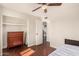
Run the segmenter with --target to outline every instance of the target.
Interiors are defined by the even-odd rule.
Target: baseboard
[[[5,46],[1,49],[4,49],[8,47]]]

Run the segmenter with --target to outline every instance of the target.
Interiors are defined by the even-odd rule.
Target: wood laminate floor
[[[50,48],[50,43],[48,42],[45,44],[43,44],[35,46],[27,47],[26,45],[14,47],[15,48],[11,48],[7,49],[9,48],[3,49],[3,56],[20,56],[19,53],[24,50],[30,48],[34,50],[36,52],[31,55],[32,56],[47,56],[48,55],[56,49],[51,47]]]

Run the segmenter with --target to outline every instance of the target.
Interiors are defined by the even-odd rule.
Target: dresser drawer
[[[8,32],[8,38],[7,36],[8,41],[7,39],[8,46],[7,44],[8,48],[20,45],[24,44],[23,43],[23,32]]]

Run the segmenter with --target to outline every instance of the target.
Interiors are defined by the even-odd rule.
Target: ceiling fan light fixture
[[[42,7],[43,11],[45,9],[47,9],[47,5],[43,5]]]

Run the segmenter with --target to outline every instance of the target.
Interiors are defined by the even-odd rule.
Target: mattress
[[[64,44],[64,45],[56,49],[55,51],[48,55],[49,56],[79,56],[79,46],[70,45],[66,44]]]

